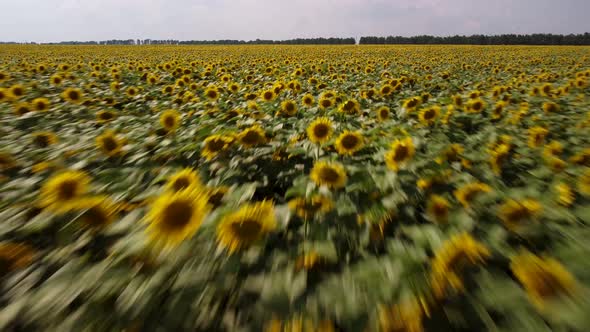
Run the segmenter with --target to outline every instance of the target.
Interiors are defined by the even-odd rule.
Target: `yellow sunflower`
[[[320,108],[320,109],[324,110],[329,108],[333,106],[334,104],[334,100],[330,98],[323,97],[321,98],[320,98],[318,103]]]
[[[116,118],[116,114],[114,111],[106,110],[101,110],[96,113],[96,121],[101,124],[103,124],[111,121],[115,119]]]
[[[224,217],[217,227],[217,237],[220,247],[227,249],[231,254],[251,246],[276,228],[277,224],[275,216],[273,203],[269,201],[263,201],[261,202],[244,204],[236,211]]]
[[[205,91],[205,95],[208,99],[212,100],[216,100],[218,99],[220,95],[219,90],[217,87],[213,86],[209,86]]]
[[[0,102],[9,101],[13,100],[14,98],[8,89],[4,88],[0,88]]]
[[[574,192],[570,186],[564,183],[559,183],[554,186],[554,188],[556,195],[556,201],[561,205],[566,207],[570,206],[574,203],[575,197],[575,196]]]
[[[307,128],[307,134],[309,138],[313,143],[320,144],[327,142],[331,137],[333,132],[332,123],[328,118],[324,117],[320,117],[313,121]]]
[[[314,216],[321,215],[325,214],[329,212],[333,209],[334,205],[333,201],[328,197],[321,195],[314,195],[309,198],[298,197],[291,200],[288,203],[289,208],[293,211],[300,217],[307,220],[313,218]]]
[[[510,267],[514,274],[525,290],[530,300],[537,309],[542,311],[554,300],[564,296],[570,296],[574,295],[577,288],[577,282],[573,275],[561,264],[557,260],[547,257],[543,258],[535,255],[527,251],[523,251],[511,259]]]
[[[266,142],[266,138],[265,133],[263,129],[257,125],[254,125],[249,128],[245,129],[238,134],[238,140],[241,145],[247,148],[249,148],[260,144],[264,144]]]
[[[559,105],[554,102],[545,102],[543,105],[543,109],[545,113],[551,113],[558,112],[560,108],[559,109]]]
[[[346,130],[337,138],[335,143],[335,147],[338,153],[342,155],[352,155],[363,147],[364,143],[364,139],[362,134],[358,131],[353,132]]]
[[[225,150],[229,147],[233,140],[231,137],[220,135],[211,135],[206,138],[203,143],[203,147],[201,153],[202,156],[208,160],[210,160],[217,156],[219,153]]]
[[[397,171],[409,161],[414,156],[415,150],[412,138],[408,137],[401,140],[396,140],[392,143],[391,148],[385,155],[385,160],[387,167],[392,170]]]
[[[347,177],[346,172],[344,168],[341,164],[334,162],[320,161],[316,161],[310,174],[311,179],[319,186],[326,186],[331,189],[336,189],[344,187],[347,181]]]
[[[590,170],[587,170],[586,172],[581,175],[578,181],[578,188],[579,192],[585,196],[590,196]]]
[[[131,86],[126,89],[126,92],[127,96],[132,97],[136,96],[140,90],[136,87]]]
[[[67,88],[62,94],[63,99],[67,101],[72,103],[77,104],[81,103],[83,100],[83,94],[81,90],[77,88]]]
[[[297,112],[297,107],[295,102],[291,100],[286,100],[281,103],[281,106],[280,113],[287,116],[294,116]]]
[[[31,106],[31,105],[25,102],[21,102],[15,104],[13,109],[15,114],[18,116],[21,116],[32,111]]]
[[[378,320],[379,330],[385,332],[424,332],[423,321],[424,317],[429,312],[428,307],[423,299],[412,298],[389,307],[381,306],[378,311]]]
[[[180,125],[180,113],[174,109],[170,109],[163,112],[162,113],[160,117],[160,123],[165,130],[169,132],[174,132]]]
[[[46,98],[35,98],[31,103],[31,105],[34,111],[46,111],[49,109],[50,105],[50,103],[48,99]]]
[[[513,231],[519,231],[521,227],[534,220],[541,214],[543,207],[536,200],[530,199],[519,200],[509,199],[500,206],[498,210],[498,216],[507,228]]]
[[[359,102],[353,99],[352,99],[345,102],[340,105],[338,110],[343,113],[350,114],[356,114],[360,112],[360,106]]]
[[[267,90],[262,92],[261,94],[261,98],[265,101],[270,101],[274,100],[276,96],[275,91],[271,89],[272,90]]]
[[[199,174],[191,168],[185,168],[171,175],[168,179],[166,185],[166,189],[173,192],[176,192],[184,190],[198,189],[202,187],[202,186]]]
[[[437,223],[447,223],[448,219],[450,204],[444,197],[437,195],[431,195],[428,201],[427,206],[427,216],[433,221]]]
[[[306,106],[310,107],[311,105],[312,107],[315,101],[315,98],[311,94],[307,94],[302,97],[302,103]]]
[[[223,204],[223,200],[226,194],[229,192],[230,188],[226,186],[219,186],[215,187],[209,187],[207,191],[209,205],[214,209],[219,207]]]
[[[110,157],[116,156],[116,155],[120,154],[122,149],[124,145],[122,140],[118,139],[113,131],[107,130],[96,138],[96,146],[106,155]]]
[[[391,115],[391,113],[390,108],[384,105],[384,106],[379,107],[376,112],[377,112],[377,119],[381,122],[383,122],[389,119]]]
[[[41,132],[36,132],[32,134],[32,140],[34,144],[41,148],[45,148],[56,143],[57,143],[58,140],[56,135],[52,132],[43,131]]]
[[[79,220],[84,226],[92,228],[101,228],[111,224],[114,220],[115,216],[118,211],[116,206],[109,197],[100,195],[102,196],[83,197],[78,200],[76,210],[83,211],[79,218]]]
[[[204,192],[197,190],[185,190],[176,192],[167,192],[158,197],[153,203],[146,219],[149,224],[147,230],[152,240],[155,244],[161,244],[165,246],[170,247],[177,245],[186,239],[191,237],[197,232],[208,212],[207,198]]]
[[[24,96],[26,92],[26,90],[24,86],[20,84],[15,84],[9,88],[9,92],[13,97],[17,99]]]
[[[486,106],[486,104],[482,99],[478,98],[469,101],[467,105],[466,111],[469,113],[478,113],[484,110]]]
[[[481,193],[487,193],[492,191],[491,187],[486,184],[478,182],[471,182],[473,183],[468,183],[460,187],[454,191],[454,195],[459,202],[466,208],[470,208],[470,203]]]
[[[494,173],[497,175],[501,175],[503,165],[507,162],[510,156],[510,152],[511,148],[509,144],[500,144],[491,151],[490,164]]]
[[[462,270],[470,266],[476,266],[484,262],[491,254],[487,247],[473,238],[469,233],[462,233],[452,236],[449,240],[445,241],[435,254],[431,261],[431,270],[430,279],[434,294],[438,298],[443,298],[449,290],[458,291],[463,291]]]
[[[59,213],[66,212],[77,206],[76,202],[81,196],[87,192],[90,182],[90,178],[84,171],[65,171],[53,176],[45,182],[40,191],[40,200],[41,204],[51,211]]]
[[[431,107],[423,110],[418,114],[420,122],[425,125],[431,126],[436,120],[439,116],[441,111],[440,107],[436,106]]]
[[[528,130],[529,137],[528,138],[528,146],[532,148],[535,148],[540,146],[544,144],[545,138],[549,132],[546,128],[535,126],[537,127],[533,127]]]

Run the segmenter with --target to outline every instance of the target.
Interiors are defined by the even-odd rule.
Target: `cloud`
[[[338,36],[343,37],[369,35],[405,35],[430,34],[437,35],[553,32],[558,33],[577,33],[590,31],[590,22],[583,13],[590,12],[590,0],[517,0],[340,0],[19,0],[4,2],[0,16],[0,40],[34,41],[90,40],[141,38],[164,39],[284,39],[300,37]]]

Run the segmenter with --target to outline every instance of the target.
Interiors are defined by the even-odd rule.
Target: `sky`
[[[590,32],[590,0],[307,0],[0,0],[0,41],[38,42],[79,41],[117,39],[157,39],[202,40],[230,39],[251,40],[259,38],[276,40],[296,38],[382,36],[395,35],[408,36],[424,34],[444,36],[449,35],[493,34],[516,33],[577,33]]]

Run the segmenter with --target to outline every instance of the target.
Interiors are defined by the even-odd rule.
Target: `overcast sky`
[[[575,33],[590,32],[590,0],[0,0],[0,41],[33,41],[40,42],[74,40],[134,39],[140,38],[193,40],[230,39],[286,39],[300,37],[345,37],[431,34],[435,35],[525,33],[545,32],[550,33]]]

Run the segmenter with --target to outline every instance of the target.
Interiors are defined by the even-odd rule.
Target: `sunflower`
[[[233,140],[231,137],[220,135],[211,135],[206,138],[203,143],[203,147],[201,153],[202,156],[209,160],[213,159],[215,157],[221,152],[227,149]]]
[[[30,265],[33,261],[35,257],[36,253],[34,249],[30,246],[26,244],[22,243],[4,242],[0,242],[0,271],[6,270],[11,271],[22,269]]]
[[[428,308],[423,299],[411,298],[413,299],[405,300],[401,304],[396,304],[390,307],[381,306],[378,311],[378,320],[379,330],[383,332],[424,332],[423,322],[424,316],[429,313]]]
[[[124,144],[122,140],[118,139],[113,131],[107,130],[96,138],[96,146],[106,155],[110,157],[116,156],[116,155],[120,154]]]
[[[347,177],[346,172],[344,168],[341,164],[334,162],[316,161],[310,174],[311,179],[319,186],[326,186],[331,189],[336,189],[344,187],[347,181]]]
[[[430,125],[435,124],[434,123],[439,116],[441,111],[440,107],[436,106],[434,106],[420,111],[419,115],[419,119],[422,124],[430,126]]]
[[[494,173],[498,175],[502,172],[502,168],[504,164],[508,161],[510,154],[511,146],[508,144],[504,144],[502,143],[497,146],[491,151],[490,164]]]
[[[9,101],[13,100],[14,98],[8,89],[2,88],[0,88],[0,102]]]
[[[261,94],[261,98],[265,101],[271,101],[275,99],[276,95],[275,91],[271,89],[272,90],[267,90],[262,92]]]
[[[403,108],[404,108],[410,111],[411,110],[413,110],[421,104],[421,99],[417,97],[412,97],[408,99],[406,99],[403,103]]]
[[[111,121],[115,119],[116,117],[116,113],[112,111],[108,110],[101,110],[96,113],[96,121],[101,124],[103,124]]]
[[[63,99],[67,101],[72,103],[77,104],[81,103],[83,99],[83,95],[81,90],[77,88],[67,88],[62,94]]]
[[[545,145],[544,149],[543,154],[546,157],[555,157],[559,155],[563,152],[563,145],[558,141],[553,140],[549,143]]]
[[[266,141],[265,133],[263,129],[257,125],[254,125],[249,128],[245,129],[238,134],[238,140],[240,144],[244,147],[249,148],[260,144],[264,144]]]
[[[219,98],[220,94],[218,88],[214,86],[209,86],[205,91],[205,95],[208,99],[212,100],[216,100]]]
[[[169,109],[165,111],[160,115],[160,123],[165,130],[169,132],[173,132],[179,127],[180,123],[180,113],[177,111],[173,109]]]
[[[528,138],[528,146],[531,148],[535,148],[540,146],[544,144],[545,138],[549,132],[546,128],[535,126],[537,127],[533,127],[528,130],[529,137]]]
[[[333,132],[332,123],[328,118],[324,117],[320,117],[313,121],[307,128],[307,134],[309,138],[313,143],[320,144],[327,142],[331,137]]]
[[[76,202],[81,196],[87,192],[90,182],[90,177],[83,171],[72,170],[62,172],[53,176],[45,182],[40,191],[40,198],[41,204],[51,211],[59,213],[66,212],[77,206]]]
[[[313,105],[315,101],[315,99],[312,95],[308,93],[302,97],[302,102],[304,105],[309,107]]]
[[[202,186],[199,174],[191,168],[185,168],[171,175],[168,179],[166,183],[166,189],[173,192],[176,192],[184,190],[198,189],[202,187]]]
[[[389,119],[391,115],[391,113],[390,108],[384,105],[380,107],[379,107],[376,112],[377,112],[377,119],[381,122],[383,122]]]
[[[357,114],[360,110],[360,105],[357,100],[351,99],[341,104],[338,109],[340,112],[348,114]]]
[[[83,225],[92,228],[101,228],[112,223],[117,212],[116,206],[108,196],[93,196],[91,197],[86,197],[78,199],[76,210],[83,211],[79,218]]]
[[[454,195],[459,202],[466,208],[470,208],[470,203],[481,193],[487,193],[492,191],[491,187],[486,184],[478,182],[471,182],[473,183],[468,183],[460,187],[454,191]]]
[[[448,221],[449,209],[450,205],[448,201],[444,197],[437,195],[431,195],[428,201],[427,206],[427,216],[433,221],[437,223],[445,223]]]
[[[561,205],[566,207],[571,206],[574,202],[575,198],[575,194],[570,186],[564,183],[557,183],[559,184],[555,185],[554,189],[556,193],[557,197],[556,201]]]
[[[388,96],[390,95],[395,91],[393,86],[390,84],[383,84],[379,90],[379,91],[382,96]]]
[[[31,105],[25,102],[22,102],[15,104],[13,109],[14,113],[18,116],[21,116],[32,111],[31,106]]]
[[[559,110],[559,105],[553,102],[545,102],[542,107],[545,113],[551,113],[558,112]]]
[[[590,170],[586,170],[580,177],[578,181],[578,188],[580,193],[585,196],[590,196]]]
[[[209,187],[207,191],[208,199],[208,204],[214,209],[219,207],[223,204],[223,200],[226,194],[229,192],[230,188],[226,186],[218,186],[216,187]]]
[[[320,108],[320,109],[324,110],[329,108],[333,106],[334,104],[334,100],[330,98],[323,97],[321,98],[320,98],[318,103]]]
[[[57,143],[58,140],[56,135],[52,132],[43,131],[41,132],[36,132],[32,134],[32,142],[36,145],[41,148],[45,148],[56,143]]]
[[[554,300],[564,296],[573,296],[577,287],[577,282],[573,275],[561,264],[555,259],[548,257],[539,257],[527,251],[522,251],[511,259],[510,267],[516,278],[524,288],[530,300],[537,309],[542,311]]]
[[[337,138],[335,143],[335,147],[338,153],[342,155],[352,155],[363,147],[364,143],[364,139],[362,134],[358,131],[353,132],[346,130]]]
[[[398,171],[400,167],[401,167],[414,157],[415,150],[412,138],[408,137],[402,140],[396,140],[392,143],[391,148],[385,155],[385,160],[387,167],[394,171]]]
[[[273,231],[277,226],[277,222],[275,216],[273,203],[269,201],[263,201],[261,202],[244,204],[236,211],[224,217],[217,227],[217,237],[220,247],[225,248],[231,253],[233,253],[249,247],[261,239],[267,234]]]
[[[167,85],[162,88],[162,93],[167,95],[171,95],[173,92],[175,88],[173,85]]]
[[[464,288],[461,275],[463,270],[470,266],[476,266],[482,263],[491,256],[489,249],[484,245],[476,240],[469,233],[463,233],[452,236],[449,240],[445,241],[435,254],[431,261],[431,270],[430,279],[434,294],[438,298],[443,298],[449,289],[460,291]]]
[[[33,110],[38,111],[46,111],[49,109],[50,103],[48,99],[46,98],[35,98],[31,103]]]
[[[469,101],[467,105],[466,111],[470,113],[478,113],[484,110],[486,105],[484,101],[480,98],[476,98]]]
[[[328,197],[321,195],[314,195],[309,198],[304,198],[300,197],[292,199],[288,203],[289,208],[293,211],[300,217],[306,220],[318,215],[323,215],[329,212],[333,209],[334,205],[333,201]]]
[[[19,84],[15,84],[9,88],[9,92],[13,97],[18,99],[19,98],[25,95],[26,90],[24,86]]]
[[[571,162],[577,165],[584,166],[590,166],[590,148],[587,148],[577,153],[573,156],[570,159]]]
[[[506,106],[505,102],[501,101],[500,101],[495,104],[493,110],[492,108],[492,113],[491,118],[494,120],[499,120],[502,116],[504,109]]]
[[[146,219],[149,224],[147,230],[155,244],[162,244],[169,247],[177,245],[187,238],[192,237],[198,230],[208,212],[207,198],[204,192],[197,190],[185,190],[176,192],[167,192],[158,197],[153,203]]]
[[[126,92],[127,96],[132,97],[136,96],[137,95],[139,91],[138,88],[131,86],[126,89]]]
[[[528,222],[535,220],[541,213],[543,209],[541,205],[536,200],[530,199],[526,199],[518,201],[513,199],[509,199],[500,206],[498,210],[498,216],[507,228],[514,231],[517,231]]]
[[[297,107],[295,102],[291,100],[286,100],[281,103],[281,106],[280,113],[287,116],[294,116],[297,112]]]

